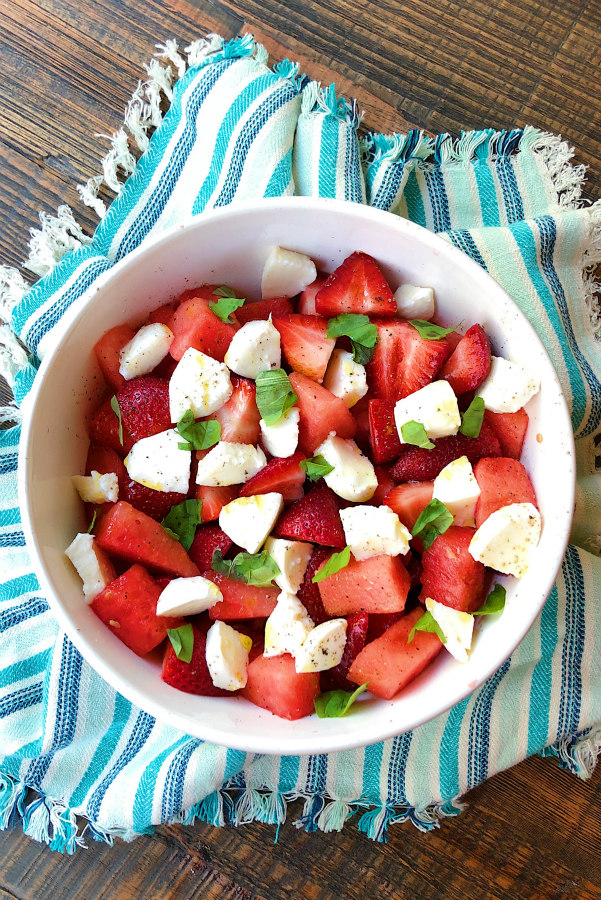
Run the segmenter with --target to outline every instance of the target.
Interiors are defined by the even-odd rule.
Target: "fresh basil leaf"
[[[209,301],[209,307],[214,314],[225,324],[234,324],[234,320],[231,314],[241,307],[245,303],[245,299],[232,297],[224,297],[216,301]]]
[[[94,508],[93,516],[91,521],[87,529],[87,533],[92,533],[94,527],[96,522],[98,510]]]
[[[179,535],[167,526],[163,525],[162,526],[167,534],[175,540],[179,542]]]
[[[276,424],[285,413],[297,403],[298,397],[293,389],[288,376],[283,369],[273,369],[260,372],[256,379],[256,403],[262,418],[268,426]]]
[[[312,579],[312,583],[319,583],[327,577],[336,573],[348,565],[350,561],[350,547],[346,546],[342,551],[333,553],[326,563],[315,574]]]
[[[443,533],[449,528],[453,521],[453,515],[443,503],[437,499],[433,499],[419,515],[412,530],[412,536],[421,538],[425,550],[429,549],[436,537]]]
[[[425,320],[418,319],[409,320],[409,324],[417,330],[421,337],[427,340],[438,340],[455,331],[459,324],[450,328],[445,328],[437,325]]]
[[[236,298],[236,294],[234,290],[228,286],[224,284],[222,284],[213,291],[213,295],[219,298],[226,298],[231,299]]]
[[[374,348],[370,348],[351,339],[351,346],[354,362],[363,365],[365,365],[371,361],[374,352]]]
[[[492,590],[487,597],[483,605],[472,614],[475,615],[485,615],[497,613],[503,611],[506,599],[506,592],[505,588],[498,584],[495,584]]]
[[[459,429],[460,433],[468,437],[475,438],[479,436],[483,421],[485,406],[483,397],[475,396],[466,410],[461,415],[461,425]]]
[[[213,554],[211,568],[215,571],[233,580],[243,582],[249,585],[258,586],[269,586],[280,572],[279,566],[266,550],[255,554],[240,552],[231,560],[224,560],[221,552],[218,548]]]
[[[321,454],[314,457],[302,460],[300,464],[301,469],[305,472],[309,480],[313,482],[328,474],[334,470],[334,466],[333,468]]]
[[[173,647],[175,653],[178,659],[186,663],[190,663],[192,658],[194,643],[194,634],[192,624],[186,624],[174,629],[167,629],[167,635]]]
[[[346,715],[358,696],[368,688],[366,682],[355,689],[353,693],[343,690],[336,690],[325,692],[316,697],[314,701],[314,708],[319,718],[337,718]]]
[[[410,420],[401,426],[401,435],[405,443],[417,446],[426,449],[433,449],[435,445],[428,437],[425,428],[423,424],[414,420]]]
[[[411,643],[413,641],[416,631],[428,632],[436,634],[444,645],[446,642],[446,638],[439,625],[431,614],[427,610],[415,624],[408,635],[407,643]]]
[[[119,440],[122,447],[124,443],[123,430],[122,417],[118,401],[116,395],[113,395],[110,401],[110,405],[112,410],[117,418],[119,425]]]
[[[179,541],[186,551],[189,550],[194,538],[197,526],[201,524],[201,508],[202,504],[200,500],[193,499],[189,499],[173,506],[160,524]]]
[[[209,420],[196,423],[193,412],[189,409],[182,417],[175,427],[188,446],[182,444],[178,444],[179,449],[194,450],[205,450],[210,448],[220,441],[221,437],[221,425],[219,421],[215,420]]]
[[[378,337],[377,326],[369,321],[368,316],[362,314],[344,313],[329,320],[327,328],[327,337],[331,339],[343,336],[348,336],[351,340],[354,361],[363,365],[371,360]]]

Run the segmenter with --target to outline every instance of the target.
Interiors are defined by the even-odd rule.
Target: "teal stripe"
[[[21,780],[21,767],[25,761],[29,766],[29,761],[40,755],[42,746],[42,737],[35,739],[22,747],[14,753],[0,760],[2,771],[6,771],[11,777],[17,780]]]
[[[9,509],[0,510],[0,527],[10,525],[21,524],[20,512],[19,508],[7,508]]]
[[[364,752],[363,767],[362,798],[372,803],[378,804],[382,802],[380,783],[380,779],[383,754],[383,743],[367,746]]]
[[[407,178],[403,193],[407,209],[407,215],[410,220],[426,228],[426,217],[424,205],[418,180],[414,168],[412,168]]]
[[[278,162],[275,167],[265,190],[264,197],[266,198],[282,196],[289,184],[292,176],[292,155],[293,149],[291,145],[289,150]]]
[[[336,198],[336,184],[339,137],[339,121],[333,116],[327,115],[323,117],[321,132],[321,141],[319,163],[318,187],[319,197]]]
[[[47,649],[31,657],[25,658],[11,665],[0,671],[0,688],[6,687],[19,681],[32,677],[41,673],[45,668],[52,654],[52,649]]]
[[[226,781],[238,774],[243,770],[246,760],[247,754],[242,751],[230,749],[227,749],[225,768],[224,781]]]
[[[115,697],[115,703],[112,721],[98,745],[91,760],[86,772],[69,799],[68,806],[75,807],[82,805],[93,785],[104,772],[116,749],[123,732],[123,728],[129,717],[132,709],[132,704],[121,695],[117,693]]]
[[[0,600],[7,601],[16,599],[22,595],[39,591],[40,587],[36,577],[32,574],[28,574],[9,581],[0,586],[1,590]]]
[[[493,227],[500,226],[500,220],[498,203],[494,180],[491,171],[488,160],[476,159],[473,163],[473,169],[475,176],[479,196],[482,220],[483,226]]]
[[[280,764],[280,771],[278,788],[280,792],[288,792],[293,791],[296,786],[298,780],[300,765],[300,757],[296,756],[287,756],[281,757]]]
[[[141,775],[134,799],[132,824],[134,831],[143,832],[151,825],[154,795],[157,785],[157,777],[163,764],[170,754],[176,751],[189,740],[188,736],[184,735],[155,756],[145,768]]]
[[[470,695],[450,710],[448,715],[440,745],[439,768],[440,790],[442,799],[446,801],[457,797],[459,793],[459,744],[462,724],[466,710],[471,698]]]

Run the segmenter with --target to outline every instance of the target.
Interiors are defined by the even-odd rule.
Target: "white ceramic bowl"
[[[27,404],[20,460],[20,495],[28,549],[51,608],[75,644],[94,669],[126,697],[156,717],[192,735],[246,751],[289,754],[334,751],[365,745],[406,731],[438,715],[470,693],[503,663],[530,627],[550,591],[567,543],[573,505],[574,483],[574,449],[569,416],[556,374],[533,328],[498,284],[459,250],[419,226],[390,214],[346,202],[300,198],[284,198],[213,211],[150,241],[124,259],[66,314],[60,327],[61,336],[47,353]],[[367,697],[352,714],[340,719],[318,719],[316,715],[294,722],[284,721],[240,698],[203,698],[176,691],[160,680],[158,663],[136,657],[102,623],[83,601],[80,581],[63,552],[84,523],[82,506],[69,478],[83,471],[88,444],[86,416],[99,400],[99,371],[92,349],[97,339],[116,323],[140,323],[149,311],[188,288],[207,282],[232,284],[243,296],[260,297],[260,274],[269,247],[276,244],[308,254],[322,270],[331,271],[356,248],[375,256],[394,289],[402,281],[435,287],[440,320],[447,324],[480,322],[490,337],[496,353],[526,364],[540,375],[542,390],[527,406],[530,422],[522,459],[534,483],[544,523],[542,537],[526,575],[519,581],[507,577],[507,605],[503,614],[480,621],[469,662],[459,665],[446,651],[393,702]]]

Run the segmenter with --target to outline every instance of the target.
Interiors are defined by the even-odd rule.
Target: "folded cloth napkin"
[[[4,408],[5,421],[27,415],[26,399],[39,361],[60,325],[62,313],[101,275],[149,236],[205,210],[251,198],[296,194],[335,197],[379,207],[436,231],[476,260],[513,296],[534,325],[554,361],[570,406],[578,446],[579,488],[574,537],[545,608],[514,654],[482,687],[451,710],[410,733],[359,750],[297,758],[247,754],[197,740],[164,725],[117,694],[87,664],[58,627],[42,595],[23,542],[16,488],[18,425],[0,434],[1,659],[0,678],[0,825],[20,821],[26,833],[70,853],[89,836],[111,842],[114,835],[130,838],[163,822],[282,823],[288,802],[301,797],[305,802],[297,824],[309,830],[335,831],[356,813],[359,830],[385,841],[389,823],[408,819],[423,830],[460,811],[462,793],[533,753],[558,756],[561,764],[584,777],[591,772],[601,743],[601,561],[592,553],[601,547],[599,451],[601,407],[599,317],[591,269],[601,258],[601,206],[584,206],[579,198],[583,171],[570,165],[572,151],[557,137],[529,128],[499,133],[489,130],[432,138],[419,134],[359,137],[357,108],[305,78],[287,60],[268,69],[265,52],[249,35],[228,43],[213,35],[190,46],[185,59],[171,40],[160,50],[170,65],[152,64],[149,82],[139,86],[127,110],[126,125],[143,155],[135,162],[125,130],[118,131],[103,165],[105,183],[119,194],[107,211],[97,195],[101,176],[81,188],[82,196],[103,218],[93,237],[86,236],[64,206],[56,218],[42,217],[42,230],[33,238],[28,268],[43,276],[30,291],[13,270],[2,272],[2,308],[27,354],[4,326],[3,370],[22,409]],[[160,109],[162,93],[171,103],[163,119]],[[117,170],[130,177],[122,185]]]

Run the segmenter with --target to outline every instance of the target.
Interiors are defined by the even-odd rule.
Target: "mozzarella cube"
[[[377,507],[365,505],[352,507],[342,510],[340,514],[344,530],[346,542],[350,548],[354,558],[359,561],[375,556],[382,555],[394,556],[407,553],[409,549],[409,542],[412,536],[408,530],[400,521],[397,514],[386,506]]]
[[[528,568],[532,552],[539,542],[541,529],[541,516],[532,503],[517,503],[500,508],[491,514],[476,531],[469,545],[469,551],[473,558],[501,573],[522,577]]]
[[[231,626],[222,621],[216,621],[207,632],[205,656],[210,675],[214,686],[231,691],[237,690],[245,687],[247,682],[247,672],[249,653],[252,646],[252,638],[238,632]]]
[[[416,319],[429,320],[433,317],[435,310],[435,301],[434,290],[430,287],[423,287],[410,284],[402,284],[395,292],[394,297],[397,304],[397,310],[399,315],[407,319]]]
[[[222,509],[219,516],[219,524],[221,528],[235,544],[250,553],[257,553],[269,535],[283,507],[283,496],[279,493],[274,492],[264,494],[238,498],[225,505]]]
[[[280,589],[291,594],[296,594],[301,586],[309,560],[313,550],[312,544],[303,542],[267,537],[264,548],[274,560],[280,569],[280,574],[273,579]]]
[[[191,455],[190,451],[180,449],[178,445],[183,441],[176,429],[170,429],[143,439],[134,444],[124,462],[129,475],[136,482],[157,491],[188,494],[191,463]]]
[[[323,386],[336,396],[342,399],[348,408],[353,406],[366,395],[368,389],[365,366],[354,361],[352,352],[335,348],[331,356],[323,382]]]
[[[278,596],[276,607],[266,621],[264,640],[264,657],[272,657],[282,655],[287,653],[295,656],[314,627],[314,623],[304,606],[295,595],[282,591]]]
[[[466,662],[468,658],[468,652],[471,647],[474,624],[474,617],[471,613],[462,612],[447,606],[430,598],[426,598],[425,606],[439,626],[445,638],[445,648],[460,662]]]
[[[263,419],[260,420],[260,426],[264,447],[271,456],[281,458],[290,457],[296,450],[299,438],[299,429],[300,413],[298,407],[291,407],[274,425],[267,425]]]
[[[210,608],[223,599],[220,589],[210,580],[201,576],[173,578],[161,593],[157,602],[156,612],[157,616],[185,616],[200,613]]]
[[[108,556],[101,548],[96,545],[95,538],[92,534],[79,533],[66,550],[65,553],[75,568],[83,583],[83,591],[85,600],[88,604],[116,578],[115,570]]]
[[[270,320],[254,320],[246,323],[235,333],[225,355],[224,360],[230,370],[243,377],[255,379],[260,372],[281,367],[280,335]]]
[[[353,440],[347,440],[332,434],[316,449],[315,455],[322,455],[334,469],[324,477],[326,484],[339,496],[349,501],[362,502],[370,499],[374,494],[378,484],[374,468],[370,460],[362,454],[360,450]]]
[[[116,473],[110,473],[102,474],[93,469],[89,476],[72,476],[72,482],[77,490],[83,502],[98,504],[117,501],[119,492],[118,478]]]
[[[445,466],[434,480],[433,498],[441,501],[453,515],[455,525],[462,526],[473,526],[475,522],[475,508],[480,492],[471,464],[466,456],[462,456]]]
[[[177,365],[170,379],[169,390],[170,413],[172,422],[177,423],[187,411],[192,411],[195,418],[206,416],[216,411],[227,402],[233,391],[228,366],[193,348],[188,348]]]
[[[325,671],[338,665],[342,658],[346,643],[347,620],[343,618],[339,618],[326,621],[312,629],[305,640],[295,654],[295,668],[298,673],[308,673]]]
[[[134,336],[120,351],[120,361],[119,372],[127,380],[149,373],[162,361],[169,351],[174,335],[169,327],[161,323],[152,323],[140,328]]]
[[[540,381],[536,376],[520,365],[500,357],[492,356],[489,374],[477,390],[477,394],[484,400],[485,408],[497,413],[512,413],[517,411],[525,405],[540,389]]]
[[[394,414],[400,442],[405,443],[401,431],[402,426],[411,421],[420,422],[424,427],[428,438],[434,439],[456,434],[461,424],[461,420],[456,397],[449,383],[443,380],[439,380],[431,383],[397,402],[395,406]]]
[[[262,449],[253,445],[226,441],[219,441],[198,463],[196,483],[205,486],[225,486],[245,483],[266,465],[267,461]]]
[[[292,297],[301,292],[316,279],[317,275],[315,264],[310,258],[303,254],[276,246],[271,249],[267,258],[263,269],[261,290],[263,299],[271,299],[277,297]]]

